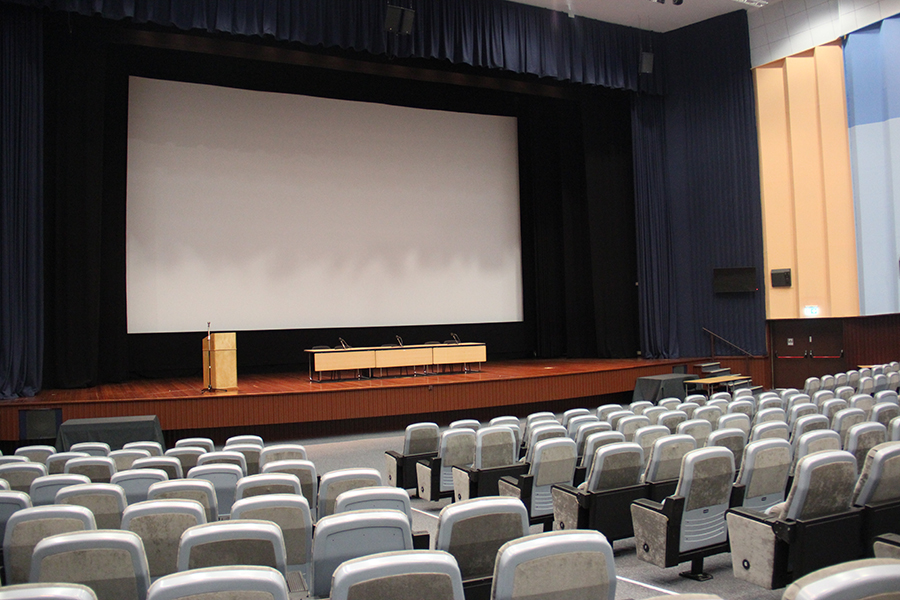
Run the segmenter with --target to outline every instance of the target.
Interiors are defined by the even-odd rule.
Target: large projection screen
[[[215,330],[258,330],[515,322],[523,320],[517,128],[515,117],[449,112],[132,77],[129,81],[126,220],[126,277],[128,333],[200,331],[210,322]]]

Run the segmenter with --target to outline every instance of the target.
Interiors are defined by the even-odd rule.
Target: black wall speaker
[[[19,411],[19,440],[47,440],[56,438],[62,420],[61,409],[57,408],[55,409],[38,409],[32,410],[24,409]]]
[[[414,10],[393,5],[387,5],[384,27],[386,31],[403,35],[410,35],[413,26],[415,14]]]
[[[791,287],[792,284],[791,279],[791,269],[775,269],[771,271],[771,281],[772,287]]]
[[[654,56],[652,52],[641,52],[641,56],[640,71],[641,74],[652,74],[653,70],[653,60]]]

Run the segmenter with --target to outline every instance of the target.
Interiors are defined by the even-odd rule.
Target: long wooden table
[[[431,344],[395,346],[308,349],[310,377],[311,381],[321,381],[323,373],[339,373],[345,371],[355,371],[357,377],[361,377],[363,371],[367,371],[371,378],[373,368],[383,373],[389,368],[413,368],[414,375],[419,373],[414,369],[421,366],[425,375],[428,367],[460,365],[468,372],[470,365],[486,362],[486,344],[478,342],[463,342],[456,344]]]
[[[714,386],[719,385],[723,385],[731,390],[736,386],[740,384],[752,381],[752,377],[737,374],[720,376],[710,378],[686,380],[684,383],[685,387],[690,386],[698,385],[705,389],[708,395]]]

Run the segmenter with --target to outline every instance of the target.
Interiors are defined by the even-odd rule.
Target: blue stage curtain
[[[428,58],[612,88],[662,93],[662,64],[655,65],[653,75],[640,75],[641,50],[659,42],[662,35],[580,17],[570,18],[564,13],[500,0],[409,0],[402,4],[415,10],[415,24],[410,36],[398,36],[384,32],[386,1],[382,0],[18,0],[19,3],[92,16],[186,29],[239,35],[269,37],[275,41],[296,42],[311,46],[335,47],[398,57]]]
[[[42,23],[40,12],[15,6],[0,5],[0,399],[34,395],[41,388],[43,347],[43,233],[42,229],[43,127]]]
[[[706,356],[709,352],[709,336],[701,330],[705,327],[753,354],[765,354],[765,306],[761,211],[755,110],[746,13],[737,11],[666,34],[664,51],[666,96],[662,115],[654,97],[638,95],[635,108],[635,144],[636,200],[639,217],[639,277],[643,339],[642,353],[646,356]],[[712,280],[714,267],[756,267],[759,291],[734,294],[714,294]],[[740,354],[725,345],[717,345],[716,353]],[[663,175],[659,171],[659,160],[663,160]]]

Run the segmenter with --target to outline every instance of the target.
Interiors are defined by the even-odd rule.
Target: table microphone
[[[457,334],[453,333],[451,333],[451,336],[457,344],[459,344],[461,343],[460,339]]]
[[[397,340],[399,346],[401,347],[403,346],[403,342],[401,337],[399,335],[395,335],[395,339]]]
[[[338,337],[339,341],[344,349],[350,348],[349,344],[343,339],[344,338]]]

